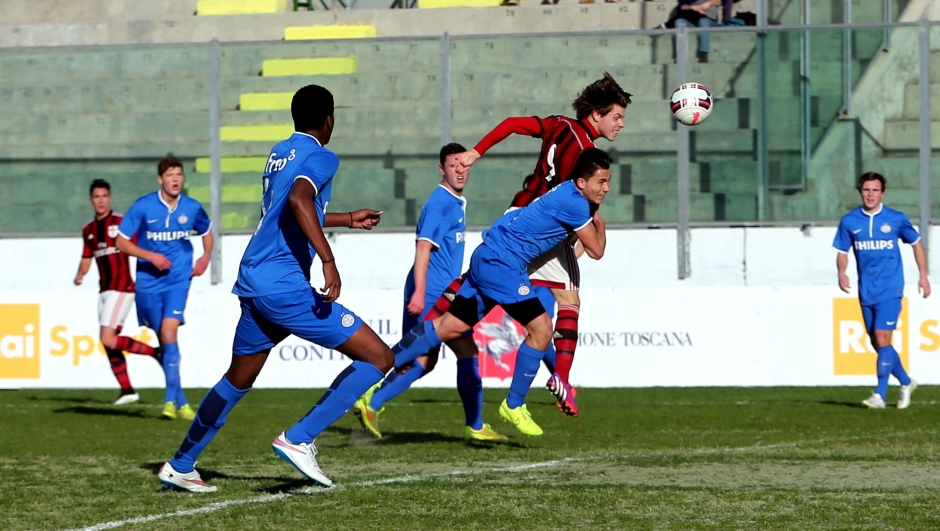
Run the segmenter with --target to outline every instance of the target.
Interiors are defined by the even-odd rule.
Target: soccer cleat
[[[291,464],[307,478],[312,480],[323,487],[332,487],[332,481],[322,471],[318,465],[316,458],[317,450],[313,442],[309,444],[304,443],[296,444],[291,443],[287,440],[284,431],[273,441],[272,446],[275,454],[286,461]]]
[[[863,405],[871,409],[885,409],[885,402],[883,398],[875,391],[870,397],[862,402]]]
[[[579,409],[575,401],[575,397],[576,393],[569,383],[562,378],[559,374],[554,373],[550,378],[546,384],[546,388],[553,394],[558,402],[558,406],[561,411],[568,415],[576,418],[579,414]]]
[[[112,405],[118,406],[130,404],[138,401],[140,397],[138,393],[134,392],[129,392],[131,393],[121,394],[119,397]]]
[[[199,474],[196,470],[184,474],[176,471],[168,461],[161,468],[158,473],[158,479],[166,486],[170,488],[177,488],[193,492],[214,492],[218,490],[216,486],[210,485],[202,481]]]
[[[184,420],[190,421],[194,419],[196,415],[196,411],[195,411],[190,404],[186,404],[181,407],[178,410],[179,417]]]
[[[175,420],[177,417],[177,409],[175,403],[171,401],[165,403],[161,415],[164,419],[171,420]]]
[[[384,409],[384,407],[377,411],[371,408],[370,404],[373,395],[379,384],[373,386],[361,397],[356,401],[353,407],[353,411],[365,431],[369,432],[374,438],[381,439],[382,435],[379,429],[378,422],[378,416]]]
[[[476,430],[469,426],[465,426],[465,434],[471,439],[481,441],[495,441],[508,440],[507,436],[499,433],[492,429],[489,423],[484,423],[480,430]]]
[[[504,399],[499,408],[499,414],[505,420],[511,423],[522,433],[529,436],[539,436],[543,434],[543,430],[535,423],[527,409],[525,403],[516,408],[509,408],[507,401]]]
[[[917,383],[912,378],[908,385],[900,385],[900,396],[899,400],[897,404],[897,409],[906,409],[910,404],[911,396],[913,392],[917,387]]]

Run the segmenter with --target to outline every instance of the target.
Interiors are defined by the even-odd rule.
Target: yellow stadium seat
[[[274,59],[262,61],[262,76],[276,76],[324,75],[333,75],[352,74],[356,73],[356,61],[354,56],[342,57],[305,58],[293,59]]]
[[[221,173],[248,173],[255,172],[259,173],[263,172],[267,159],[266,157],[221,157]],[[195,171],[198,173],[211,173],[211,161],[209,157],[196,158]],[[280,139],[281,140],[287,138],[289,134]]]
[[[258,14],[282,12],[286,11],[286,0],[199,0],[197,3],[197,15],[220,15],[243,14]]]
[[[329,39],[345,39],[368,38],[377,37],[376,27],[373,25],[355,24],[357,25],[320,25],[301,27],[289,27],[285,29],[284,40],[306,40]]]
[[[239,101],[239,109],[245,111],[285,110],[289,110],[294,93],[292,92],[281,92],[277,93],[250,93],[241,95]]]
[[[501,5],[502,0],[418,0],[418,7],[423,9],[455,7],[492,7]]]
[[[254,185],[236,184],[222,185],[222,203],[248,203],[260,201],[262,194],[261,180],[259,175],[258,183]],[[209,203],[211,199],[211,186],[196,186],[187,189],[187,195],[205,204]]]
[[[294,132],[294,128],[292,124],[259,124],[257,125],[229,126],[224,126],[220,128],[220,137],[222,142],[245,141],[278,141],[283,140],[291,136]]]

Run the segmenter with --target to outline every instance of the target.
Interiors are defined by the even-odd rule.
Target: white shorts
[[[99,296],[98,309],[100,326],[115,329],[122,326],[134,303],[135,299],[135,294],[111,290],[102,292]]]
[[[566,239],[550,250],[529,264],[528,269],[531,282],[534,285],[569,291],[578,291],[580,282],[580,272],[574,248]]]

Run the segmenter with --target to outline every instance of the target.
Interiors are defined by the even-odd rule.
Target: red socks
[[[578,340],[578,328],[579,306],[570,304],[559,304],[555,332],[554,343],[556,354],[556,371],[565,381],[569,381],[569,375]]]

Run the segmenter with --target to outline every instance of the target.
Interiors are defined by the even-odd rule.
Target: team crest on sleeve
[[[183,213],[178,217],[178,221],[180,224],[184,224],[188,221],[188,217]]]
[[[107,229],[107,233],[109,238],[116,238],[118,234],[118,225],[109,225]]]
[[[881,232],[886,233],[886,234],[891,232],[892,231],[892,227],[888,223],[884,223],[880,228]]]
[[[530,291],[529,287],[521,284],[517,291],[519,295],[523,296],[527,295],[531,292]]]
[[[353,325],[355,321],[355,319],[353,315],[349,314],[342,314],[341,322],[343,327],[347,327],[347,328]]]

